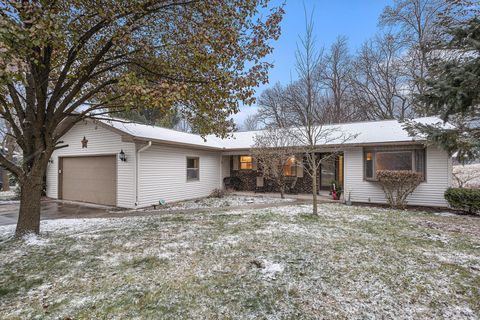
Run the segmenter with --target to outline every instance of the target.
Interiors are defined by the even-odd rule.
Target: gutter
[[[159,139],[144,138],[142,137],[133,136],[133,140],[136,141],[140,141],[153,142],[157,144],[159,144],[177,147],[187,147],[195,149],[203,150],[218,151],[224,149],[224,147],[205,146],[203,145],[188,143],[172,141],[165,140]]]
[[[148,141],[148,143],[137,151],[136,157],[135,170],[135,207],[139,206],[138,205],[139,187],[139,163],[140,153],[148,149],[152,146],[152,141]]]
[[[375,142],[371,142],[363,143],[365,142],[353,143],[336,144],[316,145],[317,150],[321,150],[341,147],[345,148],[354,147],[363,147],[386,146],[397,146],[402,145],[400,146],[411,145],[418,145],[425,144],[426,140],[422,139],[414,139],[410,140],[397,141]],[[222,155],[236,155],[240,152],[249,152],[252,147],[232,148],[227,148],[223,147],[222,151],[223,151]],[[296,148],[301,148],[300,146]]]

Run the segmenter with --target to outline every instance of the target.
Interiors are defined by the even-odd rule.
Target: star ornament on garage
[[[81,140],[82,145],[82,149],[85,148],[89,147],[88,146],[87,143],[88,145],[88,141],[84,135],[83,140]]]

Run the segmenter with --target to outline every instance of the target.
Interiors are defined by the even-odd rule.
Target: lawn
[[[286,204],[285,206],[265,209],[249,209],[181,214],[172,212],[165,212],[150,216],[112,219],[52,220],[42,222],[43,236],[29,236],[19,240],[12,239],[13,226],[0,227],[0,312],[2,319],[90,319],[94,318],[115,319],[147,318],[164,319],[286,319],[408,318],[415,319],[479,319],[480,312],[480,217],[438,215],[416,211],[398,211],[369,207],[350,207],[334,204],[321,205],[319,217],[309,215],[312,206]]]

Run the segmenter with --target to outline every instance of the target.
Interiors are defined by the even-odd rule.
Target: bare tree
[[[267,127],[271,127],[282,128],[288,127],[289,112],[289,108],[288,104],[285,99],[285,88],[277,82],[272,88],[269,88],[262,92],[258,100],[258,105],[259,109],[258,114],[258,121],[262,123]]]
[[[448,0],[395,0],[393,6],[387,6],[384,10],[380,17],[380,25],[390,27],[395,27],[398,31],[398,36],[402,36],[407,52],[406,57],[409,57],[405,61],[408,68],[410,79],[410,89],[417,94],[424,94],[426,89],[424,80],[427,74],[428,62],[428,54],[430,50],[430,45],[435,39],[433,38],[439,34],[435,31],[438,27],[438,15],[443,8],[448,5]],[[431,113],[425,104],[417,104],[416,111],[421,115],[428,115]]]
[[[340,126],[332,125],[324,125],[315,120],[316,114],[310,114],[307,116],[313,120],[306,120],[303,126],[299,124],[295,129],[290,131],[290,133],[294,139],[295,143],[300,149],[305,159],[301,165],[305,168],[304,172],[311,178],[312,184],[313,215],[318,215],[317,197],[318,193],[318,174],[322,163],[335,156],[339,153],[345,143],[357,136],[355,133],[347,133],[343,131]],[[321,146],[328,148],[329,153],[319,153]]]
[[[369,120],[390,119],[403,119],[409,116],[413,113],[411,109],[411,93],[407,86],[407,76],[405,75],[404,62],[402,59],[402,42],[395,36],[391,34],[379,35],[363,44],[354,63],[355,72],[351,78],[354,100],[364,118]]]
[[[467,165],[460,165],[454,166],[453,170],[452,175],[454,179],[454,184],[459,188],[480,188],[480,164],[471,164]]]
[[[317,153],[319,146],[326,145],[330,145],[334,148],[340,146],[350,139],[351,135],[344,134],[337,126],[324,126],[321,118],[322,112],[321,86],[316,75],[320,62],[320,55],[315,46],[315,41],[313,33],[313,23],[311,19],[306,19],[306,26],[305,35],[301,38],[296,50],[296,69],[298,76],[298,80],[288,88],[287,97],[288,102],[291,107],[294,114],[291,118],[294,128],[288,131],[292,136],[295,145],[302,149],[305,159],[303,164],[306,168],[305,172],[311,177],[312,185],[313,214],[318,214],[317,194],[318,188],[317,175],[323,160],[329,156],[322,157]]]
[[[186,132],[190,133],[192,132],[192,128],[190,124],[187,119],[181,118],[177,124],[172,128],[174,129],[182,132]]]
[[[286,128],[270,128],[255,136],[254,139],[254,144],[251,150],[252,155],[256,161],[262,173],[264,178],[268,179],[274,182],[279,189],[282,198],[283,199],[288,181],[284,168],[289,165],[296,165],[295,154],[298,150],[294,145],[290,129]]]
[[[447,6],[447,0],[394,0],[393,6],[386,6],[383,11],[380,17],[380,24],[383,26],[397,26],[399,33],[407,41],[412,45],[416,46],[426,51],[431,38],[435,33],[437,26],[438,13]]]
[[[324,114],[323,117],[326,122],[335,123],[351,121],[355,119],[357,114],[350,103],[349,98],[351,87],[350,76],[352,72],[352,59],[349,53],[347,38],[340,35],[332,45],[328,53],[323,56],[318,67],[318,74],[319,80],[325,92]]]
[[[240,128],[244,131],[253,131],[258,130],[259,126],[259,119],[258,114],[249,114],[245,119],[242,125],[242,128]]]

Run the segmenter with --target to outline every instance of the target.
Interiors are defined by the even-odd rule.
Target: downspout
[[[220,167],[219,165],[220,169],[220,176],[219,174],[220,179],[218,180],[220,180],[219,185],[219,189],[223,189],[223,167],[224,165],[223,160],[223,156],[221,152],[219,157]]]
[[[136,159],[135,172],[135,184],[136,182],[135,191],[135,207],[139,206],[138,205],[139,189],[139,163],[140,153],[146,150],[152,146],[152,141],[148,141],[148,143],[137,151]]]
[[[220,151],[220,178],[219,189],[222,190],[224,189],[224,185],[223,181],[224,177],[223,178],[224,166],[226,165],[224,159],[225,161],[225,158],[223,152],[225,151],[225,147],[224,146],[221,153]]]

